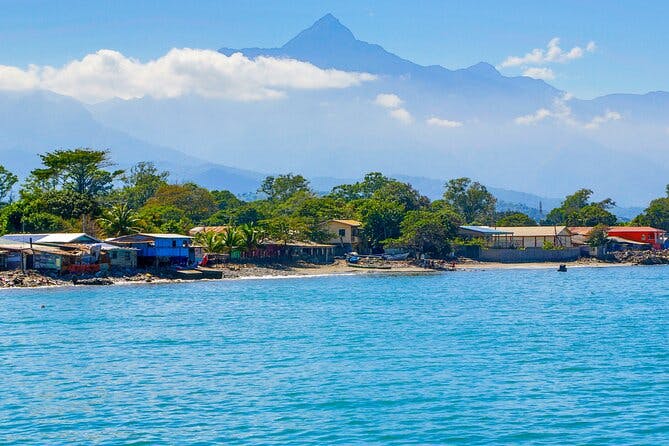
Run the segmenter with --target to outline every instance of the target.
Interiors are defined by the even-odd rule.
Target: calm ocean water
[[[566,274],[548,270],[478,271],[419,276],[330,277],[38,290],[0,291],[0,444],[148,444],[155,443],[296,444],[409,443],[516,444],[669,444],[669,267],[632,268],[571,269]]]

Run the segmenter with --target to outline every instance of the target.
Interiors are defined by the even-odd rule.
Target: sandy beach
[[[388,268],[366,268],[352,267],[343,260],[338,260],[334,263],[325,265],[302,263],[290,265],[272,265],[234,264],[222,265],[216,268],[222,272],[222,279],[212,279],[221,280],[275,278],[344,275],[417,274],[428,274],[451,273],[461,271],[471,271],[527,269],[557,269],[561,263],[548,262],[542,263],[505,263],[465,261],[455,263],[455,268],[451,269],[451,263],[445,262],[435,265],[439,268],[430,268],[417,265],[410,261],[396,261],[385,264]],[[0,275],[0,289],[15,288],[35,288],[61,286],[73,286],[73,278],[41,273],[34,271],[2,271]],[[140,272],[132,274],[117,273],[95,276],[113,284],[164,283],[174,283],[191,282],[188,280],[171,278],[167,272]],[[578,261],[566,263],[567,268],[595,268],[630,266],[634,263],[616,263],[604,262],[592,259],[582,259]]]

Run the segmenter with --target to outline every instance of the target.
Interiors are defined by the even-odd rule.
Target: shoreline
[[[222,279],[206,279],[188,280],[177,278],[162,277],[144,272],[131,276],[107,277],[112,283],[102,286],[119,285],[145,285],[160,284],[227,281],[234,280],[257,280],[367,275],[390,275],[394,274],[411,275],[440,274],[462,272],[502,270],[522,270],[557,269],[561,262],[508,263],[467,261],[456,264],[455,269],[450,270],[427,268],[415,265],[410,262],[391,262],[391,269],[361,268],[352,267],[340,260],[332,264],[322,265],[313,264],[270,266],[246,265],[231,265],[219,268],[223,273]],[[24,274],[19,271],[2,271],[0,275],[0,290],[13,289],[31,289],[92,286],[98,285],[75,284],[69,280],[31,271]],[[580,260],[564,263],[568,268],[604,268],[634,266],[639,265],[629,262],[614,263],[592,260],[586,261]],[[21,277],[20,283],[10,283],[5,276]],[[32,283],[24,285],[26,278]]]

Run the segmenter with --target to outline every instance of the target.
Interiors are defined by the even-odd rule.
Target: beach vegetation
[[[450,180],[445,184],[445,190],[443,196],[445,202],[461,215],[466,224],[494,224],[494,218],[496,206],[496,199],[487,189],[483,184],[464,177]]]
[[[98,219],[98,223],[106,236],[111,237],[115,237],[132,234],[140,232],[139,221],[140,220],[136,212],[126,203],[122,203],[113,205],[102,213],[102,216]]]

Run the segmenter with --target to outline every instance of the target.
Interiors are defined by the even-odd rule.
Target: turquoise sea
[[[669,268],[665,267],[573,268],[564,274],[549,270],[466,271],[433,275],[345,276],[171,284],[0,291],[0,444],[539,444],[669,444]]]

